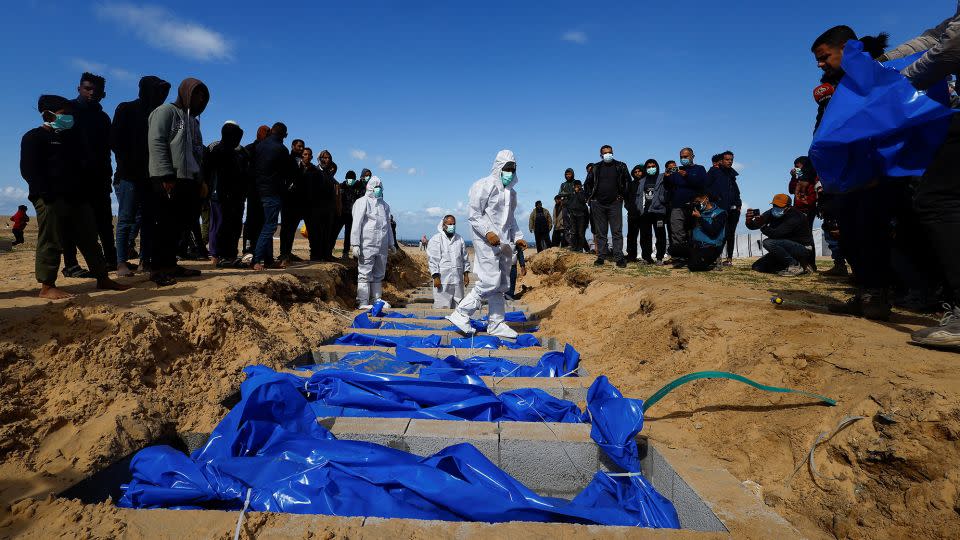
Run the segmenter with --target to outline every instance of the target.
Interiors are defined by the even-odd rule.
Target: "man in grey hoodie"
[[[198,180],[205,150],[197,118],[205,109],[209,101],[209,91],[204,83],[194,78],[185,78],[178,88],[176,101],[159,106],[150,115],[148,121],[148,166],[152,191],[150,202],[145,208],[144,220],[150,220],[154,227],[154,243],[152,257],[150,261],[150,279],[159,286],[170,285],[176,282],[174,277],[192,277],[201,274],[198,270],[184,268],[176,264],[177,242],[186,226],[183,218],[190,194],[178,192],[178,184],[182,181]]]
[[[950,301],[952,305],[939,324],[913,333],[912,340],[920,345],[960,350],[960,252],[956,248],[956,240],[960,235],[960,115],[954,114],[947,138],[920,181],[914,197],[914,208],[924,229],[951,294]],[[960,0],[955,14],[917,37],[881,56],[880,61],[897,59],[926,50],[922,56],[901,72],[918,89],[926,89],[952,75],[960,73]]]

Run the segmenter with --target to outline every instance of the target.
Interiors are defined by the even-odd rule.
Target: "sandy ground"
[[[676,391],[650,410],[643,433],[665,445],[697,449],[722,461],[739,480],[754,483],[761,498],[809,537],[876,538],[903,537],[956,538],[960,533],[960,446],[959,355],[908,346],[907,332],[931,320],[900,313],[884,324],[829,315],[799,302],[820,305],[843,294],[843,284],[810,277],[794,279],[761,277],[741,267],[701,276],[659,268],[593,269],[590,257],[552,250],[531,257],[523,298],[542,311],[544,335],[561,337],[579,348],[591,373],[606,374],[628,396],[643,398],[678,375],[706,369],[734,371],[764,383],[808,390],[837,398],[838,407],[825,407],[799,396],[763,393],[729,381],[695,382]],[[95,291],[92,281],[65,279],[61,283],[78,298],[56,303],[36,298],[32,249],[0,254],[4,271],[0,283],[0,537],[56,538],[231,537],[236,513],[184,511],[128,511],[108,504],[88,505],[51,496],[166,433],[210,430],[227,412],[219,402],[239,386],[243,366],[257,362],[276,367],[336,333],[343,323],[329,308],[350,306],[355,289],[355,268],[351,262],[301,265],[284,271],[209,270],[209,263],[186,263],[204,270],[204,276],[158,290],[140,276],[126,280],[136,288],[120,293]],[[418,528],[415,522],[384,522],[372,528],[321,517],[251,514],[241,537],[453,537],[449,527]],[[424,256],[414,248],[395,258],[386,297],[426,281]],[[829,432],[847,415],[867,416],[821,445],[815,455],[818,478],[803,467],[792,476],[821,432]],[[557,531],[529,523],[473,531],[484,537],[556,537]],[[570,526],[561,537],[594,537],[597,532]],[[777,308],[768,301],[772,293],[782,294],[787,303]],[[297,253],[304,256],[305,242],[298,238]]]

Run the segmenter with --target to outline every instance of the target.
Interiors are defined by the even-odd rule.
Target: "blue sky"
[[[216,140],[224,120],[237,120],[250,141],[258,125],[284,121],[293,137],[305,139],[314,150],[330,149],[342,173],[368,167],[381,177],[404,239],[431,232],[448,209],[461,218],[470,183],[487,173],[497,151],[507,147],[517,153],[522,227],[535,199],[551,201],[568,166],[582,179],[585,163],[596,160],[601,144],[613,144],[617,158],[631,166],[648,158],[675,159],[681,146],[693,146],[701,165],[722,149],[734,150],[745,204],[761,207],[785,187],[793,159],[807,152],[816,111],[811,95],[820,75],[808,47],[822,29],[846,23],[863,35],[887,30],[897,45],[954,12],[953,0],[917,2],[853,0],[802,4],[764,1],[719,2],[403,2],[354,0],[338,2],[170,2],[166,3],[34,1],[6,5],[0,33],[7,97],[0,106],[8,127],[0,137],[0,214],[26,202],[26,187],[18,168],[20,136],[40,122],[35,100],[41,92],[75,96],[80,72],[90,69],[108,78],[104,108],[112,115],[117,103],[135,98],[139,76],[157,75],[177,86],[184,77],[195,76],[210,86],[211,102],[201,119],[205,142]]]

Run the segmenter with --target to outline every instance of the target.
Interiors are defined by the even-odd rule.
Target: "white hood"
[[[515,162],[515,158],[514,153],[510,150],[505,149],[498,152],[492,167],[491,175],[498,181],[500,181],[500,175],[504,166],[509,162]],[[506,187],[511,188],[517,184],[518,180],[518,174],[514,171],[513,180]]]
[[[371,198],[375,198],[373,191],[375,187],[382,187],[383,184],[381,179],[376,176],[372,176],[370,180],[366,183],[366,195]]]

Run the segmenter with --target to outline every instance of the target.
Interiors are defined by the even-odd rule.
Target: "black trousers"
[[[581,252],[587,249],[587,242],[585,236],[586,231],[589,224],[589,217],[585,214],[569,214],[570,223],[571,249],[576,252]]]
[[[173,193],[168,195],[158,179],[151,179],[150,184],[150,190],[146,198],[143,210],[142,242],[148,242],[150,257],[148,262],[152,271],[167,271],[175,268],[178,245],[184,226],[182,218],[183,213],[180,207],[184,202],[184,194],[179,191],[180,181],[174,188]]]
[[[238,254],[238,244],[240,240],[243,224],[243,218],[244,200],[225,200],[210,203],[219,207],[221,222],[214,232],[217,249],[217,255],[219,259],[235,259]]]
[[[669,217],[670,241],[669,252],[672,258],[681,259],[689,258],[690,250],[690,216],[685,206],[671,208]]]
[[[727,213],[728,218],[725,233],[725,247],[727,259],[732,259],[736,240],[737,227],[740,216],[740,210],[734,210],[730,209]]]
[[[642,258],[648,261],[652,260],[652,246],[654,235],[656,239],[656,259],[661,260],[664,258],[666,246],[667,229],[666,224],[666,217],[661,214],[646,213],[640,218],[640,245]]]
[[[332,258],[332,251],[337,235],[338,231],[336,227],[336,217],[334,209],[318,208],[312,208],[307,217],[306,222],[310,247],[310,260],[317,261],[327,258]]]
[[[334,241],[340,234],[341,230],[343,231],[344,237],[342,254],[345,259],[351,251],[351,236],[353,220],[352,217],[352,212],[347,209],[338,221],[337,229],[334,235]]]
[[[689,252],[688,267],[690,271],[707,271],[712,269],[722,253],[722,246],[707,246],[698,244],[694,242],[689,246]]]
[[[622,217],[623,209],[623,202],[618,200],[608,204],[594,200],[591,205],[591,211],[594,228],[594,236],[597,247],[597,254],[599,258],[605,258],[612,257],[616,260],[624,259],[623,250]],[[609,247],[607,240],[608,229],[611,236],[611,241]]]
[[[892,219],[895,214],[897,198],[903,189],[904,181],[892,179],[882,179],[880,184],[870,188],[842,195],[840,208],[837,217],[841,233],[841,248],[854,270],[858,287],[865,289],[885,289],[891,285],[891,275]]]
[[[550,249],[550,235],[549,231],[539,230],[535,230],[535,240],[536,244],[537,252],[540,252],[546,249]]]
[[[960,235],[960,115],[954,114],[947,138],[919,183],[914,200],[914,207],[920,224],[927,236],[936,261],[950,293],[949,298],[954,307],[960,306],[960,252],[957,248]]]
[[[104,257],[107,262],[108,268],[115,267],[117,258],[114,233],[111,196],[108,192],[92,196],[89,200],[93,211],[98,237]],[[66,268],[78,265],[77,252],[77,245],[68,231],[63,240],[63,261]]]
[[[207,252],[203,239],[200,220],[202,207],[202,200],[200,196],[200,182],[192,179],[180,179],[177,184],[175,197],[180,214],[181,226],[181,233],[179,251],[180,255],[197,254],[203,254]]]
[[[567,231],[564,229],[554,229],[552,236],[552,247],[567,247]]]
[[[15,245],[21,244],[25,242],[23,229],[13,229],[12,231],[15,239],[14,244]]]
[[[260,196],[254,191],[247,197],[246,214],[246,219],[243,226],[243,253],[253,254],[261,232],[264,225],[264,215],[262,202]]]
[[[637,258],[638,250],[638,239],[641,229],[641,224],[643,216],[642,212],[627,210],[627,228],[626,243],[627,259],[634,262]]]
[[[292,252],[292,248],[298,228],[301,222],[306,220],[309,209],[303,201],[296,200],[293,196],[284,197],[281,213],[280,238],[280,259],[288,259]],[[308,223],[308,239],[313,233]]]

